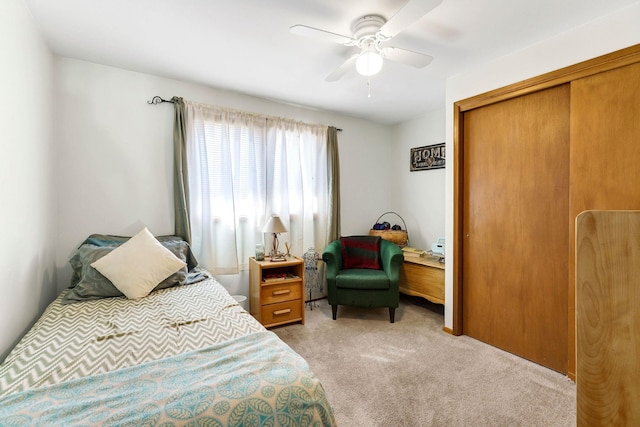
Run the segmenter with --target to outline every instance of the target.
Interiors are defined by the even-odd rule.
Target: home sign
[[[410,171],[415,171],[437,169],[445,168],[445,158],[446,150],[445,143],[438,144],[414,148],[410,148]]]

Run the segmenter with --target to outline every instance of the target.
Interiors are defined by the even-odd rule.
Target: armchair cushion
[[[388,290],[390,286],[390,282],[388,276],[383,270],[360,269],[341,270],[336,277],[336,287],[344,289],[375,290]]]
[[[368,269],[381,270],[380,257],[380,244],[381,238],[378,236],[351,236],[349,237],[341,237],[341,252],[343,265],[342,269]]]

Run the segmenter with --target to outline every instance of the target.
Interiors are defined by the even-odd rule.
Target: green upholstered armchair
[[[338,305],[369,307],[389,307],[390,322],[394,324],[395,310],[399,305],[399,283],[400,271],[403,261],[402,250],[394,243],[372,236],[351,236],[346,239],[361,239],[366,241],[370,239],[379,239],[379,259],[380,269],[364,268],[355,268],[345,269],[342,254],[342,245],[340,239],[333,241],[325,248],[322,257],[326,265],[326,270],[328,290],[328,301],[332,308],[333,320],[336,320]]]

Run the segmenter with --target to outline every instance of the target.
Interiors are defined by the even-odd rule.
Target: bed
[[[199,270],[187,244],[174,236],[157,239],[161,244],[176,253],[185,265],[169,283],[163,281],[144,297],[131,299],[123,295],[105,296],[118,291],[107,287],[108,280],[87,266],[126,243],[129,239],[112,236],[91,235],[78,249],[72,258],[73,275],[72,286],[57,297],[0,366],[0,425],[117,425],[306,426],[334,426],[335,419],[321,383],[311,371],[304,359],[258,322],[206,271]]]

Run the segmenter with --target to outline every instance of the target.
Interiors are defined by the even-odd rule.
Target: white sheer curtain
[[[268,117],[185,101],[186,142],[192,247],[201,265],[215,274],[231,274],[247,268],[249,257],[254,255],[256,243],[271,244],[270,238],[260,231],[272,213],[280,216],[289,232],[280,235],[281,251],[286,241],[291,245],[291,254],[301,256],[310,246],[322,251],[328,240],[329,180],[327,176],[327,127],[302,123],[281,118]]]

